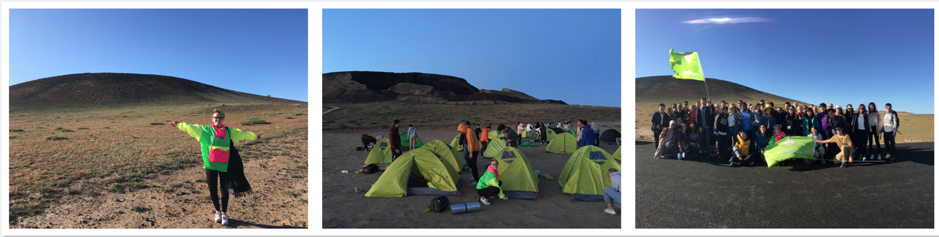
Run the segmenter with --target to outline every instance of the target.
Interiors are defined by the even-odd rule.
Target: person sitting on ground
[[[673,146],[675,145],[676,131],[677,126],[676,121],[672,120],[669,124],[668,128],[663,130],[661,136],[660,140],[659,145],[655,153],[654,158],[658,159],[667,158],[667,155]]]
[[[615,208],[621,208],[621,172],[611,167],[608,171],[608,176],[611,178],[612,188],[604,188],[602,193],[603,193],[604,201],[608,207],[604,211],[609,214],[616,215]]]
[[[677,159],[680,160],[687,157],[687,153],[692,151],[696,146],[690,142],[689,135],[685,132],[689,130],[685,127],[687,126],[683,123],[678,126],[679,130],[677,134],[676,140],[678,147]]]
[[[498,166],[498,160],[494,159],[489,161],[489,165],[486,170],[482,177],[479,178],[479,182],[475,184],[477,189],[477,193],[480,197],[480,202],[485,205],[490,205],[489,200],[494,197],[497,196],[503,200],[508,200],[508,196],[505,196],[501,188],[502,183],[499,179]]]
[[[820,162],[823,166],[826,162],[824,159],[825,153],[826,148],[819,143],[817,143],[817,141],[823,140],[823,137],[816,127],[815,128],[814,126],[810,128],[811,133],[807,136],[813,138],[816,142],[814,146],[814,151],[813,157],[817,158]],[[807,164],[811,162],[806,162]]]
[[[760,154],[762,154],[769,141],[772,136],[771,132],[769,132],[765,125],[760,125],[757,130],[756,135],[754,138],[756,149]]]
[[[371,146],[376,143],[376,141],[375,137],[370,136],[366,134],[361,134],[360,137],[361,140],[365,151],[371,151],[369,150],[373,147]]]
[[[835,143],[840,149],[841,147],[841,152],[836,155],[836,163],[839,162],[841,163],[841,168],[847,167],[847,163],[853,163],[853,158],[851,157],[853,152],[853,144],[851,140],[850,136],[843,132],[841,127],[836,127],[835,129],[836,135],[831,138],[827,140],[817,141],[820,143],[826,144],[827,143]]]
[[[690,123],[686,126],[690,126],[685,130],[685,134],[687,135],[689,143],[687,149],[684,149],[686,154],[683,154],[683,158],[687,158],[689,151],[692,155],[701,153],[699,149],[695,149],[701,147],[700,143],[702,140],[699,131],[694,123]]]
[[[743,164],[748,164],[749,166],[753,166],[755,160],[754,155],[755,154],[754,149],[753,141],[749,139],[746,132],[741,129],[738,133],[736,141],[733,147],[733,152],[730,161],[730,166],[739,166]]]

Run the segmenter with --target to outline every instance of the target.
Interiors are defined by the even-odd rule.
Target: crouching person
[[[498,168],[498,162],[496,159],[492,159],[484,175],[479,178],[479,181],[476,185],[477,193],[480,197],[480,202],[485,205],[490,205],[489,199],[493,197],[497,196],[503,200],[508,200],[508,197],[504,195],[504,194],[500,187],[502,183],[499,179]]]
[[[756,152],[754,152],[756,146],[754,145],[752,140],[747,137],[747,132],[741,129],[738,133],[736,141],[732,149],[733,150],[732,155],[730,162],[730,166],[738,166],[743,164],[747,164],[751,167],[754,163],[755,159],[754,157]]]
[[[610,176],[612,184],[612,188],[604,188],[603,193],[604,200],[608,208],[604,210],[607,214],[616,215],[615,208],[621,208],[621,195],[620,191],[621,185],[621,173],[615,169],[611,168],[608,171],[608,176]]]
[[[841,148],[841,152],[835,156],[836,160],[836,164],[840,162],[841,164],[841,168],[847,167],[847,163],[853,163],[852,153],[854,152],[853,145],[850,136],[844,133],[840,127],[836,127],[835,130],[836,134],[829,139],[828,140],[818,141],[820,143],[836,143],[837,147]]]

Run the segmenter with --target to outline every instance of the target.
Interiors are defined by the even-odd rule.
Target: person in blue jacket
[[[593,138],[595,132],[591,127],[586,120],[582,119],[578,121],[579,125],[583,128],[582,131],[583,135],[581,140],[579,141],[578,142],[578,146],[581,147],[589,145],[595,145],[594,140],[595,139],[590,139],[588,138]]]

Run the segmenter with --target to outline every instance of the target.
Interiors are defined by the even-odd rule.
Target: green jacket
[[[499,191],[498,197],[500,198],[504,198],[505,196],[501,188],[502,187],[499,187],[499,183],[495,173],[491,172],[492,171],[487,170],[483,176],[482,176],[477,184],[477,189],[484,189],[490,187],[495,187],[499,188]]]
[[[258,138],[253,132],[244,132],[239,129],[230,128],[226,130],[224,139],[216,138],[214,128],[210,125],[203,125],[182,123],[178,123],[177,126],[180,130],[185,131],[191,136],[197,139],[201,144],[201,148],[204,164],[203,169],[214,170],[222,172],[227,172],[228,162],[228,153],[232,142],[239,142],[245,140],[253,140]]]

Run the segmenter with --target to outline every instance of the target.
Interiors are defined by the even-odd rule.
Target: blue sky
[[[619,9],[540,9],[536,10],[514,9],[323,9],[323,72],[350,71],[421,72],[461,77],[480,89],[498,90],[505,88],[521,91],[537,98],[562,100],[570,104],[620,107],[621,101],[621,21]]]
[[[881,111],[884,104],[890,102],[897,111],[934,114],[934,11],[930,9],[857,9],[845,10],[823,9],[718,10],[698,9],[690,10],[636,9],[636,77],[674,75],[667,63],[669,48],[679,52],[696,51],[699,55],[704,75],[708,78],[727,80],[770,93],[811,103],[832,103],[842,105],[875,102]],[[738,19],[738,23],[713,24],[689,24],[710,18]]]
[[[67,9],[10,9],[10,85],[43,78],[68,74],[92,72],[108,72],[154,74],[178,77],[237,91],[302,101],[308,101],[308,26],[307,9]]]

